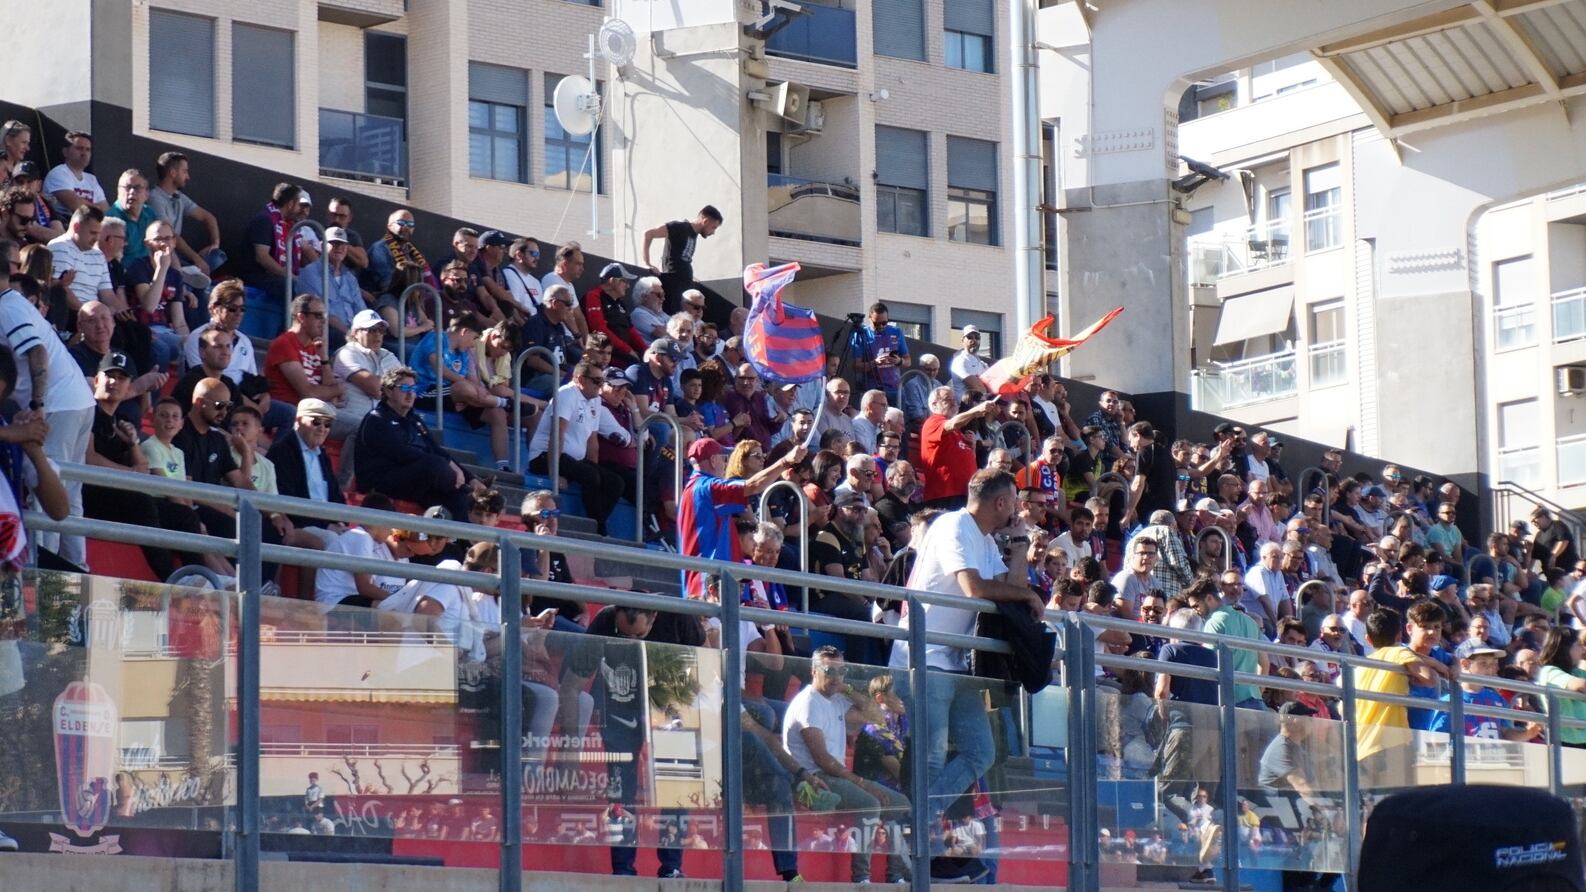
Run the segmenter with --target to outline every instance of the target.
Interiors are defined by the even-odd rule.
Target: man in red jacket
[[[976,420],[994,413],[997,409],[996,402],[990,400],[953,415],[956,403],[951,386],[941,386],[932,391],[928,404],[931,414],[926,418],[921,431],[921,453],[925,483],[924,499],[928,506],[952,511],[965,506],[969,481],[978,469],[974,439],[965,429]]]
[[[600,274],[600,284],[585,295],[584,310],[590,332],[603,332],[610,339],[613,349],[612,366],[626,368],[639,362],[646,349],[646,341],[634,327],[624,301],[631,283],[637,278],[621,264],[613,262],[604,267]]]

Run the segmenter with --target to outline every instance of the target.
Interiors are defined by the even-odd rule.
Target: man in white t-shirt
[[[981,333],[975,325],[967,325],[962,330],[962,349],[953,355],[949,367],[955,398],[962,398],[966,388],[978,392],[984,392],[986,388],[979,377],[990,369],[985,360],[978,355]]]
[[[906,586],[911,589],[964,597],[1026,605],[1037,618],[1045,613],[1042,599],[1025,584],[1029,532],[1019,515],[1015,478],[1003,471],[980,470],[969,481],[967,507],[949,512],[933,521],[917,549],[919,556]],[[980,685],[938,675],[928,686],[927,772],[933,812],[937,814],[953,799],[974,784],[994,764],[994,744]],[[976,610],[922,605],[928,631],[971,636],[975,634]],[[924,657],[929,668],[954,675],[968,676],[969,654],[965,649],[941,644],[928,644]],[[898,670],[910,666],[908,642],[900,641],[895,643],[890,666]],[[905,630],[917,619],[907,610],[900,624]],[[958,750],[952,761],[947,760],[949,742]]]
[[[315,598],[323,611],[328,612],[338,606],[374,607],[400,589],[408,580],[369,573],[354,573],[333,569],[320,569],[315,575]],[[390,528],[365,524],[345,530],[324,549],[329,553],[349,555],[367,561],[407,561],[413,552],[408,535],[398,533]],[[389,498],[379,493],[369,493],[360,506],[372,510],[392,511],[395,507]]]
[[[80,206],[85,204],[96,207],[103,213],[109,207],[106,195],[95,175],[86,171],[92,156],[93,145],[91,136],[86,133],[74,131],[66,134],[63,150],[63,162],[51,169],[45,177],[42,188],[44,195],[56,217],[61,218],[69,217]]]
[[[884,719],[868,697],[850,698],[846,678],[848,668],[839,649],[828,645],[816,649],[811,662],[811,684],[802,688],[789,703],[783,722],[783,746],[803,771],[812,773],[841,798],[838,809],[852,814],[857,823],[879,819],[892,825],[887,838],[901,841],[896,823],[908,813],[909,801],[903,794],[861,777],[847,768],[847,741],[850,731],[857,732],[866,722],[883,723]],[[851,880],[855,883],[870,883],[871,840],[863,837],[851,857]],[[906,873],[899,854],[887,854],[887,882],[900,881]]]
[[[19,274],[11,276],[10,288],[0,295],[0,329],[15,358],[18,370],[13,397],[19,405],[46,416],[50,427],[44,445],[44,453],[58,465],[69,462],[82,464],[85,460],[97,405],[85,379],[60,337],[34,306],[40,290],[35,279]],[[45,532],[37,535],[39,544],[78,566],[88,568],[84,537]],[[83,517],[82,482],[65,483],[72,517]]]
[[[68,232],[50,241],[49,246],[53,260],[53,274],[58,278],[69,272],[73,275],[66,289],[77,304],[70,307],[74,313],[84,303],[99,300],[116,312],[125,309],[124,301],[116,294],[113,288],[105,255],[97,246],[105,213],[92,206],[84,205],[71,216]]]
[[[530,317],[539,313],[542,305],[543,284],[534,274],[540,255],[539,243],[531,238],[517,238],[509,247],[509,261],[501,268],[512,300]]]

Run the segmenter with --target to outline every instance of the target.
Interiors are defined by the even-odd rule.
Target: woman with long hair
[[[1554,627],[1548,631],[1539,655],[1536,682],[1543,686],[1560,688],[1576,694],[1586,693],[1586,671],[1581,668],[1581,660],[1586,651],[1582,644],[1580,633],[1568,628]],[[1570,719],[1586,719],[1586,702],[1572,698],[1558,698],[1561,718]],[[1565,746],[1586,749],[1586,728],[1562,727],[1560,733],[1560,743]],[[1542,704],[1545,710],[1547,701]]]

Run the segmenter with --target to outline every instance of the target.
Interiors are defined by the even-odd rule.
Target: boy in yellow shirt
[[[1413,751],[1408,747],[1412,740],[1406,707],[1358,696],[1355,702],[1357,746],[1362,786],[1397,786],[1408,782],[1408,758]],[[1377,693],[1407,697],[1411,683],[1428,687],[1436,684],[1439,675],[1429,664],[1432,660],[1400,644],[1404,621],[1398,613],[1379,606],[1366,619],[1367,637],[1374,649],[1368,658],[1386,664],[1383,668],[1357,667],[1353,669],[1357,694]]]

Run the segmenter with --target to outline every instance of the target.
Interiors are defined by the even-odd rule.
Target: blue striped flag
[[[825,371],[825,351],[823,338],[817,318],[812,310],[787,304],[780,298],[780,291],[795,278],[800,265],[791,263],[769,268],[758,262],[747,267],[744,273],[744,287],[754,297],[743,335],[744,355],[762,378],[773,383],[802,383],[821,378]]]

